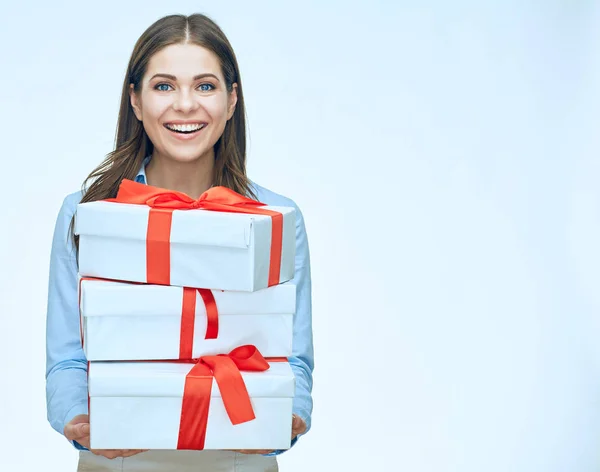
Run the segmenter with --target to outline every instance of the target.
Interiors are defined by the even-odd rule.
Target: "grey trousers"
[[[207,450],[203,451],[152,450],[125,458],[108,459],[94,454],[88,451],[80,451],[79,456],[78,472],[190,472],[194,471],[211,472],[278,472],[278,467],[276,457],[251,454],[243,454],[235,452]]]

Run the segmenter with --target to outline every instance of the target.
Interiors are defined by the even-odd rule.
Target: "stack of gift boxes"
[[[291,355],[296,292],[291,280],[294,274],[295,236],[295,212],[293,208],[266,206],[222,187],[213,187],[196,201],[183,194],[124,180],[115,199],[78,204],[75,231],[79,236],[79,299],[82,345],[88,361],[88,381],[91,449],[284,449],[290,446],[294,376],[286,358]]]

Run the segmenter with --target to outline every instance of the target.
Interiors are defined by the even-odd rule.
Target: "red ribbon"
[[[146,249],[147,255],[147,283],[166,285],[170,285],[170,239],[172,216],[173,210],[184,210],[201,209],[215,211],[266,215],[271,217],[272,225],[268,287],[279,284],[283,231],[283,215],[279,212],[264,208],[265,204],[245,197],[228,188],[221,186],[213,187],[205,192],[196,200],[181,192],[173,191],[139,183],[128,179],[122,179],[116,198],[106,200],[121,203],[147,205],[151,207],[148,224]]]
[[[200,450],[204,448],[213,377],[216,379],[226,411],[232,424],[236,425],[253,420],[255,416],[247,389],[239,370],[250,371],[267,371],[270,365],[254,345],[245,345],[232,350],[228,355],[202,356],[187,375],[185,381],[177,449],[187,449]]]
[[[196,299],[196,290],[201,296],[205,305],[207,317],[207,325],[205,339],[216,339],[218,335],[219,324],[218,323],[218,312],[216,302],[212,291],[208,289],[198,289],[183,287],[182,315],[180,337],[180,350],[179,359],[189,359],[193,357],[192,353],[195,325]]]

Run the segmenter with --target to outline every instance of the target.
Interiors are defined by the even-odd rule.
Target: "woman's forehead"
[[[211,51],[201,46],[193,44],[176,44],[167,46],[153,55],[149,62],[147,72],[147,77],[162,73],[172,75],[181,81],[192,80],[197,75],[211,73],[221,77],[221,69],[218,57]]]

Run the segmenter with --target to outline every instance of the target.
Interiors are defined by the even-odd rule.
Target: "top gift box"
[[[295,267],[295,209],[291,207],[268,206],[245,197],[225,187],[213,187],[195,200],[186,194],[150,186],[125,179],[121,184],[116,198],[78,204],[74,232],[79,235],[79,273],[84,276],[154,284],[252,292],[293,279]]]

